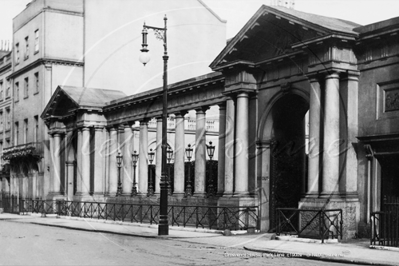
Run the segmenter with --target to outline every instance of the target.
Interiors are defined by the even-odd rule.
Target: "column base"
[[[66,198],[67,197],[62,194],[63,193],[57,192],[51,192],[47,195],[46,200],[65,200]]]

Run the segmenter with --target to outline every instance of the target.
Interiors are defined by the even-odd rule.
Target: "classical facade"
[[[172,203],[232,206],[259,206],[259,226],[262,231],[272,230],[276,225],[276,209],[283,207],[310,209],[342,209],[344,237],[348,239],[368,227],[371,212],[382,209],[385,196],[398,196],[397,172],[399,119],[398,97],[399,93],[399,19],[395,18],[364,26],[347,21],[310,14],[281,7],[262,6],[235,37],[225,47],[210,65],[214,73],[189,79],[169,86],[168,114],[175,121],[173,133],[168,136],[168,142],[174,152],[174,190],[170,197]],[[156,119],[155,143],[160,143],[161,134],[162,88],[125,97],[123,92],[59,85],[41,115],[48,129],[51,162],[48,199],[62,199],[104,201],[124,200],[145,202],[158,200],[160,168],[158,163],[155,173],[155,194],[148,193],[150,184],[148,171],[149,121]],[[214,197],[207,197],[209,191],[206,176],[206,146],[211,137],[217,149],[218,173],[215,177],[217,190]],[[192,195],[186,193],[188,181],[184,168],[185,157],[184,152],[188,142],[193,144],[195,164]],[[207,110],[214,105],[218,108],[218,135],[208,137],[206,133]],[[186,113],[195,110],[195,134],[190,141],[183,121]],[[139,154],[137,169],[132,166],[132,153],[135,149]],[[155,160],[159,161],[161,149],[156,149]],[[137,187],[138,195],[131,193],[133,187]],[[123,158],[119,166],[117,158]],[[137,133],[138,141],[133,139]]]
[[[275,227],[275,208],[286,207],[316,209],[340,208],[343,212],[344,237],[352,237],[368,226],[370,212],[381,209],[383,196],[397,196],[396,166],[399,110],[397,103],[398,89],[399,20],[396,18],[365,26],[342,20],[314,15],[280,7],[262,6],[243,28],[227,45],[210,65],[215,73],[171,85],[169,89],[169,114],[175,114],[176,123],[174,192],[171,199],[182,201],[185,185],[185,176],[181,166],[184,162],[183,148],[186,140],[181,122],[185,113],[190,110],[196,110],[195,168],[194,193],[190,200],[196,203],[244,206],[260,206],[260,230],[266,231]],[[116,153],[119,149],[123,155],[124,165],[131,165],[131,145],[135,145],[140,152],[138,171],[138,188],[140,200],[153,199],[147,195],[148,185],[147,161],[148,143],[148,120],[161,115],[160,89],[103,103],[100,108],[71,103],[71,89],[59,87],[42,114],[52,134],[53,148],[66,152],[54,153],[55,163],[62,169],[63,157],[76,161],[78,189],[73,198],[77,200],[99,193],[103,199],[113,198],[117,192],[117,176]],[[204,198],[206,190],[205,173],[206,150],[204,130],[207,107],[219,105],[218,169],[216,198]],[[132,185],[131,170],[126,169],[123,175],[123,189],[127,196]],[[135,122],[139,123],[139,144],[129,143]],[[53,178],[54,191],[61,195],[59,181]],[[81,151],[88,148],[82,143],[94,143],[92,153]],[[70,132],[75,132],[76,141],[68,141]],[[66,175],[75,171],[72,165],[67,165]],[[83,166],[91,161],[95,163],[90,169]],[[62,144],[66,149],[58,149]]]
[[[58,85],[82,87],[89,86],[122,90],[120,97],[132,94],[147,89],[152,83],[161,84],[161,77],[157,74],[162,68],[155,61],[144,68],[137,58],[141,44],[141,31],[144,22],[156,24],[162,23],[166,10],[174,17],[169,20],[169,36],[178,43],[170,42],[170,51],[178,55],[170,63],[170,77],[172,81],[178,81],[189,77],[194,73],[199,75],[209,71],[208,64],[225,45],[225,23],[200,0],[171,1],[126,1],[122,0],[110,1],[82,0],[63,1],[59,0],[32,0],[26,7],[13,21],[13,52],[7,51],[7,55],[0,65],[0,81],[4,89],[5,99],[0,100],[2,119],[5,125],[1,132],[5,150],[3,154],[4,164],[11,169],[11,196],[44,199],[53,194],[51,180],[54,173],[50,143],[52,138],[40,116]],[[157,44],[156,35],[152,33],[150,41],[154,44],[149,48],[155,57],[162,48],[161,43]],[[178,42],[186,44],[199,52],[193,57],[188,49],[179,49]],[[191,35],[194,26],[197,34]],[[173,29],[179,26],[179,34]]]

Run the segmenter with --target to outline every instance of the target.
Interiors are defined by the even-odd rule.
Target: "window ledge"
[[[35,92],[32,94],[35,95],[39,94],[39,91]]]

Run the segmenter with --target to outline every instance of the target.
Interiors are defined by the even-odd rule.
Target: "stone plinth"
[[[327,210],[332,209],[342,209],[342,217],[343,223],[342,227],[343,233],[343,240],[350,239],[354,237],[358,230],[358,224],[360,220],[360,204],[357,198],[333,198],[329,199],[315,198],[303,198],[299,203],[299,208],[304,209],[323,209]],[[318,225],[318,222],[316,222],[312,225]],[[301,220],[305,219],[303,216]]]

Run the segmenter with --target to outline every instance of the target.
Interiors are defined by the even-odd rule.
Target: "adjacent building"
[[[157,26],[163,27],[163,19],[166,13],[170,16],[168,21],[169,51],[175,55],[170,60],[170,81],[178,81],[189,77],[194,73],[201,74],[209,72],[208,64],[225,45],[225,23],[200,0],[169,1],[123,1],[73,0],[69,1],[55,0],[33,0],[26,7],[13,21],[13,53],[7,52],[1,71],[5,98],[1,106],[5,123],[3,137],[6,144],[3,156],[11,170],[11,195],[43,199],[52,196],[50,186],[54,171],[48,128],[40,118],[41,113],[56,89],[59,85],[83,87],[87,86],[112,90],[122,90],[120,97],[136,93],[162,83],[162,43],[157,40],[155,32],[149,38],[150,50],[155,58],[159,55],[159,60],[154,59],[145,69],[138,59],[141,47],[141,31],[144,23],[152,23]],[[192,49],[197,50],[193,55]],[[2,105],[7,102],[7,106]]]

